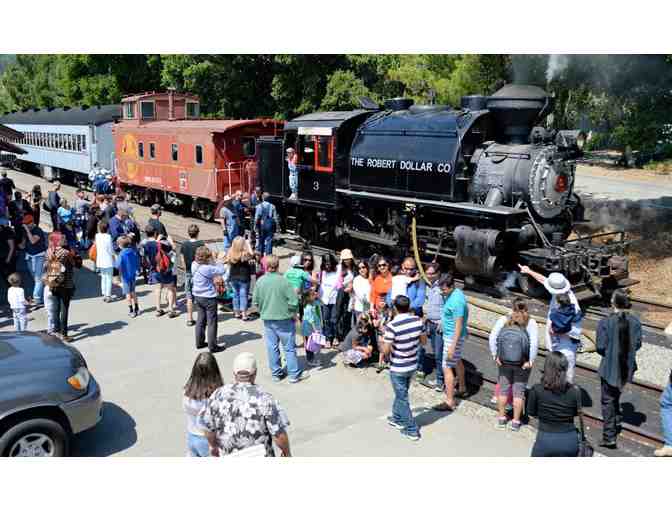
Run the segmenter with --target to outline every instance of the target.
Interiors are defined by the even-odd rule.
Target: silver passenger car
[[[101,392],[96,380],[89,372],[85,360],[77,349],[49,335],[32,333],[0,333],[0,456],[64,456],[68,454],[70,442],[74,435],[93,427],[102,419],[102,405]]]

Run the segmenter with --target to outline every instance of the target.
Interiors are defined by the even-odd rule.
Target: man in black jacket
[[[61,187],[60,181],[54,181],[53,185],[53,189],[48,194],[47,200],[47,204],[48,210],[50,214],[52,223],[53,231],[59,231],[58,209],[61,203],[61,198],[58,192]]]

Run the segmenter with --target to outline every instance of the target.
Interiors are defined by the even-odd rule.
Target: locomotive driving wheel
[[[207,200],[201,199],[199,198],[193,202],[192,206],[192,210],[195,216],[204,221],[211,222],[214,218],[215,204]]]

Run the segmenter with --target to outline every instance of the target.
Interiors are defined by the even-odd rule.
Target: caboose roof
[[[143,99],[150,99],[155,97],[159,97],[163,99],[167,99],[169,95],[169,91],[161,92],[152,91],[148,92],[144,92],[122,97],[122,103],[128,102],[132,102]],[[174,99],[188,99],[196,101],[199,101],[199,97],[197,95],[186,93],[182,93],[174,92]]]
[[[276,125],[278,129],[282,129],[282,121],[271,119],[256,119],[204,120],[195,119],[193,120],[163,121],[151,121],[137,125],[127,126],[123,124],[117,124],[118,127],[135,130],[156,131],[190,130],[217,133],[223,133],[233,129],[249,126],[271,126]]]

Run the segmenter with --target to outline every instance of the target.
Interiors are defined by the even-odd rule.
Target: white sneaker
[[[666,445],[661,448],[654,451],[654,456],[659,457],[672,457],[672,446],[668,446]]]

